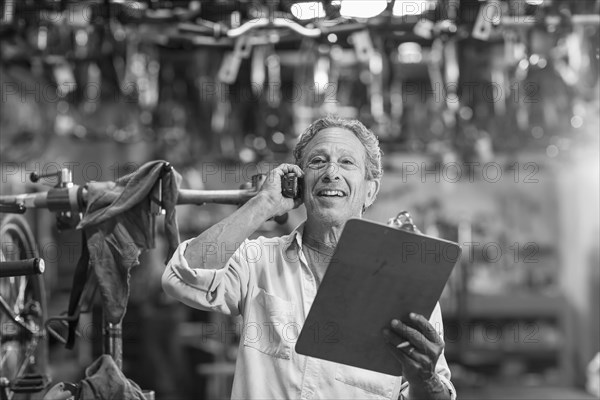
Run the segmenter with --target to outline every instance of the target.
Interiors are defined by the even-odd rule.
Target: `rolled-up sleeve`
[[[454,386],[451,381],[451,373],[443,352],[438,359],[435,370],[436,373],[441,382],[446,386],[451,396],[451,400],[456,400],[457,396]],[[438,303],[434,309],[430,318],[429,322],[436,330],[439,336],[442,338],[444,337],[444,330],[440,304]],[[410,386],[408,385],[402,390],[400,398],[403,399],[410,399],[409,390],[410,392]]]
[[[162,288],[170,296],[191,307],[203,310],[220,312],[229,315],[239,315],[242,308],[242,303],[248,290],[249,274],[248,264],[242,256],[244,245],[240,246],[229,260],[224,268],[220,269],[192,268],[185,259],[184,254],[190,240],[181,243],[167,265],[162,277]]]

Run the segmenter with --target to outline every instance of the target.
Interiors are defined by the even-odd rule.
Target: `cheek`
[[[319,180],[319,178],[320,174],[316,171],[312,169],[308,169],[304,170],[305,174],[303,179],[304,185],[307,189],[312,189]]]
[[[356,195],[362,195],[365,191],[365,186],[362,177],[353,176],[351,180],[348,181],[348,184]]]
[[[357,195],[361,202],[367,202],[369,198],[369,191],[373,189],[369,185],[365,185],[365,184],[361,182],[360,189],[357,190]]]

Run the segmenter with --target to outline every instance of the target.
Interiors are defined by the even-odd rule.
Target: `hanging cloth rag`
[[[77,400],[145,400],[143,393],[138,384],[126,377],[109,355],[102,355],[86,368],[85,373],[86,377],[80,382]]]
[[[125,313],[129,295],[129,286],[130,270],[139,264],[139,256],[142,251],[154,247],[153,238],[153,218],[150,211],[152,189],[158,180],[162,178],[162,207],[167,211],[164,222],[169,251],[169,259],[179,244],[179,237],[175,209],[181,177],[173,168],[166,169],[166,161],[153,161],[145,164],[132,173],[121,178],[114,182],[90,182],[87,186],[87,207],[83,218],[77,228],[83,230],[83,251],[76,270],[69,305],[69,316],[76,315],[79,299],[87,278],[88,267],[96,276],[100,290],[106,321],[110,323],[120,323]],[[69,338],[66,348],[73,348],[77,320],[69,322]]]

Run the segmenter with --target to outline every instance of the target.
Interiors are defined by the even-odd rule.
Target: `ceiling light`
[[[324,18],[326,15],[325,11],[321,2],[304,2],[302,3],[297,3],[293,4],[291,8],[291,12],[296,19],[303,20],[307,20],[319,18]]]
[[[351,0],[344,0],[341,4],[340,13],[342,16],[352,18],[369,18],[374,17],[382,13],[387,7],[387,0],[371,0],[367,1]]]
[[[398,61],[402,63],[411,64],[420,63],[423,58],[422,53],[422,49],[421,45],[415,42],[406,42],[398,45]]]

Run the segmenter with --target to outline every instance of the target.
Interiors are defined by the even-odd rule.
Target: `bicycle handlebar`
[[[43,259],[39,258],[32,258],[27,260],[7,261],[2,261],[1,263],[0,278],[18,276],[31,275],[42,274],[45,269],[45,264]]]
[[[180,205],[192,204],[199,205],[207,203],[230,204],[243,204],[258,193],[258,189],[253,188],[251,189],[227,190],[200,190],[180,189],[177,204]]]
[[[235,28],[229,28],[222,24],[206,21],[202,21],[194,23],[186,22],[179,23],[177,27],[180,32],[191,33],[204,37],[236,39],[254,30],[269,28],[281,29],[283,28],[296,33],[301,37],[314,38],[324,37],[332,33],[337,34],[344,34],[377,27],[378,25],[372,22],[363,23],[353,22],[337,24],[330,26],[323,26],[319,28],[308,28],[294,21],[280,17],[271,19],[264,17],[248,20],[240,26]],[[403,24],[398,25],[403,27]]]
[[[253,30],[261,28],[267,28],[271,27],[276,28],[286,28],[299,34],[300,35],[305,37],[316,38],[322,35],[321,29],[315,28],[307,28],[293,21],[283,18],[272,18],[260,17],[262,18],[257,18],[247,21],[239,27],[227,30],[226,33],[229,38],[237,38]]]
[[[53,188],[46,192],[11,195],[0,195],[0,205],[11,206],[21,206],[25,208],[45,208],[57,212],[74,211],[78,212],[83,211],[81,205],[86,203],[87,190],[80,186],[75,185],[65,188]],[[180,189],[178,198],[177,205],[200,205],[208,203],[240,205],[246,202],[258,193],[258,189],[253,187],[248,189],[226,190],[202,190]]]
[[[45,208],[53,212],[67,212],[78,213],[82,211],[86,202],[87,192],[83,187],[76,185],[63,188],[53,188],[46,192],[14,195],[0,195],[0,211],[24,213],[27,208]],[[239,205],[243,204],[253,197],[258,193],[258,188],[256,185],[251,188],[234,190],[202,190],[180,189],[177,202],[177,205],[201,205],[209,203],[218,204]],[[287,213],[279,216],[274,216],[273,220],[279,224],[285,224],[290,216]]]

